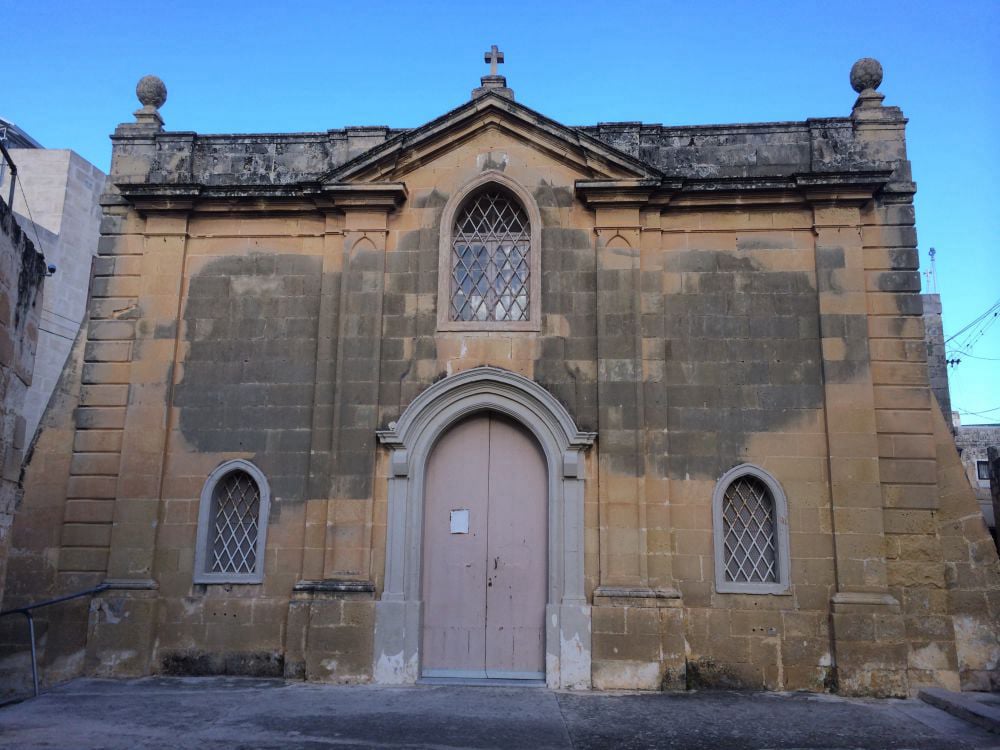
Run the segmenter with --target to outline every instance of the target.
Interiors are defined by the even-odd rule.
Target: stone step
[[[925,702],[950,713],[962,719],[978,725],[992,732],[1000,734],[1000,693],[974,692],[954,692],[939,688],[927,688],[919,690],[918,697]]]

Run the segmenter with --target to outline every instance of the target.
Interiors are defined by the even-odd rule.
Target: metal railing
[[[94,587],[22,607],[0,611],[0,618],[10,615],[23,614],[28,621],[31,652],[31,660],[34,696],[39,696],[39,685],[35,631],[32,610],[53,605],[70,600],[99,593],[112,588],[110,584],[104,583]]]

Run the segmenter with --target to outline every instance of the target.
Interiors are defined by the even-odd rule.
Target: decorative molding
[[[567,446],[579,449],[586,448],[593,444],[598,433],[578,430],[572,417],[561,403],[546,390],[533,381],[519,374],[493,366],[483,366],[470,369],[437,382],[418,395],[404,411],[398,421],[390,423],[385,429],[377,430],[378,439],[386,446],[403,450],[405,462],[406,447],[424,427],[427,420],[428,408],[432,403],[449,403],[486,393],[492,393],[529,406],[536,412],[546,413],[554,418]]]
[[[265,475],[256,465],[245,459],[234,459],[223,462],[211,472],[204,483],[200,497],[193,578],[194,584],[259,584],[263,582],[264,576],[266,543],[271,495],[270,488]],[[212,514],[213,496],[215,487],[225,476],[234,471],[246,471],[256,483],[259,494],[258,529],[255,552],[255,570],[249,573],[219,572],[206,571],[209,554],[210,526],[213,522]]]
[[[724,473],[716,484],[712,500],[715,579],[715,592],[721,593],[784,595],[790,593],[790,554],[788,514],[788,503],[781,485],[773,475],[758,466],[746,463],[737,466]],[[739,582],[726,580],[724,551],[723,510],[724,495],[730,484],[743,476],[752,476],[763,482],[767,486],[774,504],[774,526],[776,561],[776,582]]]
[[[158,590],[159,586],[157,581],[153,579],[115,579],[109,578],[102,581],[102,585],[108,586],[110,590],[125,590],[148,591]]]
[[[400,182],[349,184],[304,182],[286,185],[233,185],[215,186],[191,183],[119,182],[114,184],[119,193],[118,203],[128,203],[143,212],[189,210],[216,210],[270,213],[284,211],[310,211],[333,208],[342,210],[354,208],[392,210],[401,205],[408,197],[406,186]]]
[[[431,385],[408,405],[399,420],[376,432],[381,443],[392,450],[388,494],[384,591],[376,604],[375,649],[373,671],[377,682],[396,684],[413,683],[420,675],[422,589],[421,585],[425,466],[437,441],[452,425],[469,415],[489,410],[512,418],[534,435],[545,457],[547,473],[547,519],[548,576],[545,623],[546,680],[550,688],[577,688],[590,686],[590,612],[584,584],[584,452],[595,441],[596,433],[580,431],[567,411],[547,390],[525,377],[493,366],[470,369]]]
[[[328,178],[339,182],[362,179],[367,176],[390,172],[400,165],[411,165],[403,156],[429,147],[436,140],[454,138],[465,128],[471,125],[480,127],[507,122],[536,132],[545,140],[552,142],[551,151],[562,153],[562,158],[578,163],[584,171],[608,175],[615,173],[631,174],[637,177],[660,177],[659,170],[615,148],[577,128],[567,127],[523,105],[506,98],[495,91],[490,91],[417,128],[403,132],[363,153],[331,171]]]
[[[656,589],[645,587],[611,586],[603,585],[597,587],[594,592],[594,597],[641,599],[681,599],[682,595],[680,591],[674,588]]]
[[[852,206],[860,206],[872,199],[891,179],[892,170],[870,170],[845,173],[815,173],[796,175],[795,180],[805,199],[811,203],[828,203]]]
[[[639,178],[637,179],[582,179],[575,182],[576,193],[588,207],[638,207],[646,205],[654,194],[663,187],[668,194],[682,185],[680,181],[665,183],[663,179],[655,178]]]
[[[338,579],[324,579],[320,580],[300,580],[293,585],[293,592],[330,593],[374,593],[375,589],[374,584],[370,581]]]
[[[346,184],[340,183],[332,183],[324,184],[321,189],[323,194],[329,197],[331,206],[342,209],[377,209],[392,210],[398,207],[407,199],[408,195],[405,184],[401,182],[386,182],[381,183]]]
[[[439,241],[437,310],[438,314],[437,331],[540,331],[542,315],[541,296],[541,230],[542,224],[541,213],[533,196],[521,185],[498,170],[491,169],[483,172],[453,193],[444,206],[440,220]],[[528,217],[530,236],[529,263],[529,319],[525,321],[454,321],[450,319],[452,288],[453,239],[455,218],[470,196],[480,190],[486,189],[490,185],[495,185],[511,194],[520,203]]]
[[[831,603],[836,607],[837,605],[846,606],[875,606],[900,607],[899,603],[897,599],[888,593],[872,592],[837,592],[831,598]]]

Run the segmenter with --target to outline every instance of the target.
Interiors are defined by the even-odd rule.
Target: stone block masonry
[[[456,421],[486,409],[520,421],[539,444],[547,471],[544,623],[516,623],[543,639],[538,674],[553,688],[744,688],[906,696],[925,686],[989,686],[996,680],[998,560],[981,526],[932,395],[918,276],[913,195],[901,110],[882,104],[877,63],[867,59],[851,75],[858,99],[850,116],[797,122],[687,127],[616,123],[570,129],[514,101],[511,89],[484,84],[465,105],[415,129],[353,128],[321,134],[217,136],[165,131],[158,109],[167,95],[157,78],[142,79],[136,121],[117,128],[89,318],[27,473],[24,521],[8,580],[20,597],[36,597],[108,578],[121,588],[48,623],[43,657],[50,674],[256,673],[334,682],[412,682],[420,677],[425,634],[424,523],[425,470],[437,442]],[[240,581],[195,583],[196,544],[218,532],[198,525],[237,500],[203,493],[207,477],[236,458],[254,464],[271,488],[269,516],[219,522],[220,534],[267,531],[259,567]],[[447,312],[467,253],[484,253],[481,283],[503,287],[516,272],[532,297],[524,320],[452,320]],[[455,219],[484,190],[499,192],[528,216],[527,250],[470,241]],[[762,517],[735,521],[720,478],[742,474],[776,489],[752,502]],[[458,560],[450,587],[467,600],[479,597]],[[759,560],[758,581],[726,564],[739,555]],[[6,637],[0,671],[16,663],[12,639]],[[462,509],[466,488],[456,481],[449,507]]]
[[[28,447],[27,425],[23,413],[26,395],[32,381],[46,269],[43,257],[19,225],[10,207],[0,200],[0,607],[3,603],[8,553],[14,516],[22,494],[22,468]]]

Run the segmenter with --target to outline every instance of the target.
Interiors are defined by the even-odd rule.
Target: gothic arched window
[[[236,460],[224,463],[213,471],[206,481],[201,494],[195,563],[194,583],[259,583],[263,580],[265,539],[269,510],[270,493],[266,479],[261,471],[248,461]]]
[[[760,468],[746,464],[730,470],[718,482],[713,499],[713,519],[715,543],[716,591],[723,593],[782,593],[789,587],[789,554],[786,498],[776,479]]]
[[[469,197],[457,214],[452,234],[451,285],[449,319],[456,322],[522,322],[531,319],[531,227],[527,214],[519,203],[505,191],[495,186],[489,186]]]

